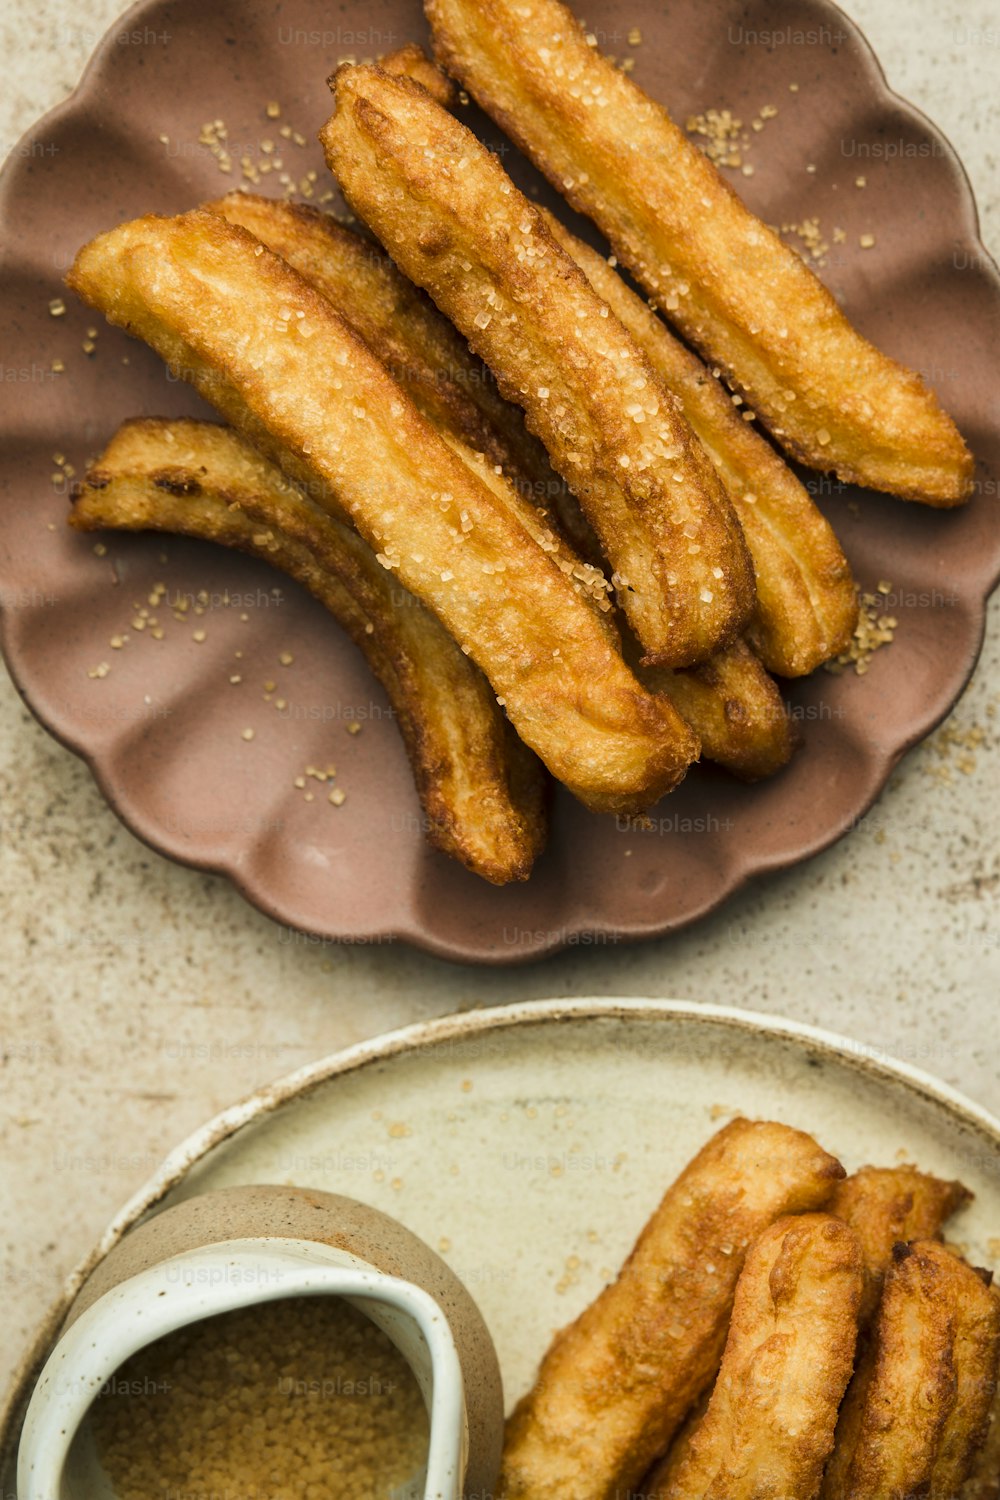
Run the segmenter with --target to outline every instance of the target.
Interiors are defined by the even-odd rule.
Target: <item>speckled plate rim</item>
[[[972,1132],[988,1148],[1000,1154],[1000,1118],[924,1070],[901,1060],[867,1054],[847,1037],[807,1023],[738,1008],[680,1000],[631,997],[578,997],[531,1001],[458,1013],[397,1029],[320,1058],[259,1089],[214,1116],[167,1154],[160,1166],[116,1214],[94,1247],[70,1274],[21,1361],[0,1406],[0,1479],[14,1456],[23,1413],[34,1382],[73,1297],[92,1270],[136,1223],[173,1191],[210,1152],[252,1124],[304,1098],[334,1078],[485,1034],[563,1023],[624,1019],[634,1016],[663,1023],[762,1036],[799,1049],[803,1054],[828,1058],[840,1066],[905,1089],[919,1102]]]
[[[986,566],[969,606],[974,638],[950,699],[915,717],[895,744],[871,755],[869,778],[851,814],[786,850],[736,863],[716,889],[682,915],[656,918],[614,931],[615,943],[634,943],[684,929],[713,912],[758,877],[785,871],[823,852],[849,833],[874,805],[902,757],[943,722],[965,690],[977,666],[985,638],[987,602],[1000,583],[1000,547],[991,568]],[[107,805],[129,831],[158,854],[190,868],[226,877],[248,902],[276,922],[303,931],[303,925],[266,886],[231,860],[201,856],[167,831],[114,784],[113,770],[83,743],[83,732],[56,726],[34,702],[10,643],[10,615],[2,602],[3,584],[8,581],[0,568],[0,653],[22,701],[46,731],[87,765]],[[972,183],[956,150],[935,123],[921,110],[891,88],[878,57],[860,26],[832,0],[800,0],[803,8],[838,24],[862,74],[885,106],[912,125],[919,125],[941,151],[957,192],[957,223],[975,244],[983,270],[1000,299],[1000,268],[982,241],[978,209]],[[520,965],[551,956],[587,935],[611,931],[598,923],[570,921],[513,951],[437,936],[418,921],[383,926],[374,921],[367,927],[357,922],[350,937],[338,932],[315,932],[315,936],[337,942],[407,942],[441,959],[499,967]],[[30,125],[0,171],[0,271],[4,262],[3,223],[9,200],[15,195],[20,148],[36,134],[80,111],[113,62],[118,34],[145,24],[146,14],[162,5],[164,0],[135,0],[100,39],[70,95]]]

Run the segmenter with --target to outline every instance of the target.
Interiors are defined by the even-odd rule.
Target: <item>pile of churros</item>
[[[849,648],[858,617],[857,588],[834,532],[783,457],[931,506],[959,505],[971,492],[973,459],[925,383],[866,342],[802,260],[748,210],[662,108],[603,56],[559,0],[425,0],[440,68],[412,45],[373,64],[342,64],[331,80],[336,107],[320,138],[346,203],[379,243],[312,209],[238,192],[173,218],[150,215],[118,226],[81,249],[66,281],[84,300],[155,349],[229,424],[146,419],[123,426],[74,492],[73,527],[183,532],[266,557],[314,592],[363,650],[397,712],[433,843],[493,883],[526,878],[545,841],[547,771],[591,810],[637,818],[679,783],[699,754],[751,782],[785,766],[796,742],[775,677],[799,678]],[[490,113],[569,200],[606,235],[614,254],[606,259],[519,191],[496,156],[462,123],[454,79]],[[649,301],[617,273],[621,262]]]
[[[784,1124],[736,1119],[710,1140],[667,1192],[618,1276],[550,1346],[533,1387],[508,1419],[500,1500],[929,1500],[994,1500],[1000,1490],[1000,1296],[989,1273],[972,1267],[941,1235],[945,1223],[972,1196],[960,1183],[943,1181],[909,1166],[863,1167],[851,1175],[811,1137]]]

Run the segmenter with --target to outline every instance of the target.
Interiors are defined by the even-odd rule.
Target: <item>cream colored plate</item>
[[[315,1063],[219,1116],[178,1149],[110,1227],[88,1266],[154,1203],[167,1204],[212,1188],[250,1182],[296,1183],[345,1193],[391,1212],[442,1252],[476,1296],[497,1343],[509,1403],[525,1389],[553,1330],[576,1314],[620,1264],[666,1186],[715,1129],[735,1114],[776,1118],[813,1132],[848,1167],[913,1159],[926,1170],[966,1181],[977,1200],[952,1226],[977,1263],[1000,1267],[1000,1122],[924,1075],[818,1031],[745,1012],[666,1001],[601,999],[535,1003],[457,1016],[405,1030]],[[35,1355],[42,1354],[52,1332],[45,1330]]]

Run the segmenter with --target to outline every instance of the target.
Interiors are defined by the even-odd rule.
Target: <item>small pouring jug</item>
[[[95,1399],[125,1360],[164,1335],[213,1315],[284,1298],[333,1295],[346,1299],[389,1337],[412,1370],[424,1399],[431,1427],[424,1474],[414,1476],[409,1493],[417,1500],[458,1500],[494,1493],[502,1441],[503,1401],[497,1357],[479,1310],[458,1278],[426,1244],[389,1216],[351,1199],[299,1188],[254,1186],[228,1189],[192,1198],[148,1220],[128,1234],[99,1265],[81,1289],[38,1380],[27,1411],[18,1453],[18,1500],[116,1500],[111,1482],[100,1464],[89,1417]]]

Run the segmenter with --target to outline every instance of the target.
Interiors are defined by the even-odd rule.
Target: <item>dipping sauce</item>
[[[291,1298],[218,1315],[172,1333],[137,1353],[117,1370],[93,1406],[92,1423],[98,1455],[119,1500],[383,1500],[421,1495],[429,1431],[427,1415],[416,1379],[388,1336],[337,1296]]]

